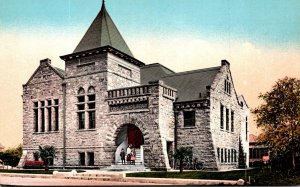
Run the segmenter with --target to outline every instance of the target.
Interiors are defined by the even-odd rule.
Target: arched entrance
[[[126,124],[122,126],[117,135],[115,143],[116,143],[117,149],[115,153],[115,162],[118,163],[121,161],[120,157],[120,153],[122,149],[123,148],[126,152],[127,147],[131,144],[133,149],[134,147],[137,154],[137,158],[136,162],[139,163],[139,162],[143,163],[143,150],[144,138],[142,133],[140,129],[136,126],[132,124]]]
[[[139,128],[134,125],[130,124],[129,126],[128,124],[127,133],[128,141],[128,145],[131,144],[132,146],[132,148],[136,148],[139,149],[142,144],[143,146],[144,142],[144,141],[142,133]]]

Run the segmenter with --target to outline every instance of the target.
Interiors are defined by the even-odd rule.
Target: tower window
[[[78,115],[79,129],[84,129],[85,127],[85,112],[79,112]]]

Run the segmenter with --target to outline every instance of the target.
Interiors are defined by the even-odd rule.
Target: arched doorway
[[[143,150],[142,146],[144,143],[144,138],[142,133],[140,129],[136,126],[132,124],[124,124],[120,129],[117,135],[115,143],[116,143],[117,149],[115,153],[115,162],[118,163],[120,162],[120,156],[119,156],[122,149],[123,148],[126,152],[127,147],[131,144],[133,149],[134,147],[136,152],[140,157],[140,162],[143,162]]]
[[[142,133],[139,128],[134,125],[130,124],[129,124],[127,129],[128,145],[131,144],[132,146],[132,148],[136,148],[139,149],[141,145],[145,144],[144,143],[144,141]]]

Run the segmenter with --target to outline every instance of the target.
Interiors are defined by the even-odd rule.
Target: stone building
[[[139,155],[138,162],[150,168],[170,169],[171,155],[177,147],[192,147],[193,156],[204,162],[205,168],[217,170],[224,170],[238,167],[239,143],[243,143],[245,153],[248,149],[247,144],[247,119],[249,115],[249,110],[243,97],[236,93],[230,70],[230,63],[223,59],[220,66],[209,68],[177,73],[160,64],[146,64],[135,58],[109,15],[103,2],[101,10],[73,52],[60,58],[65,61],[65,70],[52,67],[50,59],[41,60],[39,66],[23,87],[23,141],[24,147],[23,158],[33,159],[33,152],[37,151],[39,145],[54,145],[58,150],[58,155],[53,162],[54,166],[84,167],[105,167],[116,163],[120,160],[119,153],[122,148],[126,148],[131,143]]]

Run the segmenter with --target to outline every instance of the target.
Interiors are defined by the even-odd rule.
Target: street
[[[86,180],[71,179],[67,179],[47,178],[30,178],[14,177],[10,177],[0,176],[0,186],[135,186],[156,185],[165,185],[163,184],[144,183],[128,182],[124,182],[106,181]]]

